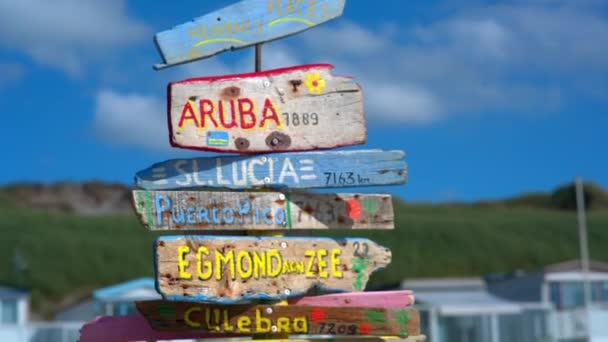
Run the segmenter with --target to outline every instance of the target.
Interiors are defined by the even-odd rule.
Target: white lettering
[[[239,181],[238,176],[238,163],[234,162],[236,163],[232,163],[232,176],[233,184],[239,186],[246,186],[247,184],[247,166],[245,162],[241,162],[242,176],[242,177]]]
[[[190,175],[183,168],[184,165],[188,163],[188,161],[186,160],[180,160],[176,162],[175,162],[174,166],[178,173],[186,178],[186,180],[184,181],[176,180],[176,184],[180,186],[188,186],[192,183],[192,179]]]
[[[251,184],[254,185],[263,185],[265,181],[261,180],[260,180],[255,177],[254,165],[262,165],[266,162],[259,159],[254,159],[250,161],[249,166],[249,179],[251,180]]]
[[[284,182],[284,178],[288,176],[293,177],[294,183],[299,183],[299,179],[297,174],[289,158],[285,158],[283,162],[283,166],[280,173],[278,183],[283,183]]]
[[[269,168],[269,172],[268,176],[270,179],[270,183],[274,183],[274,163],[275,159],[271,157],[269,157],[268,160]]]
[[[217,178],[218,185],[230,185],[230,181],[228,180],[223,179],[222,171],[222,167],[221,158],[217,158],[216,160],[216,164]]]
[[[195,184],[198,185],[204,185],[204,182],[199,179],[199,172],[198,163],[197,159],[192,161],[193,165],[193,179]]]

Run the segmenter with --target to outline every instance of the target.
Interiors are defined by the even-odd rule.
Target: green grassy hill
[[[366,236],[393,250],[393,263],[386,269],[372,276],[372,284],[394,283],[404,278],[481,275],[489,272],[508,271],[516,269],[536,269],[546,264],[577,258],[578,248],[576,214],[571,211],[523,208],[495,205],[409,205],[395,200],[396,231],[332,231],[314,232],[319,236]],[[33,292],[33,307],[40,315],[49,316],[63,303],[68,303],[90,294],[91,290],[137,277],[153,275],[152,252],[152,241],[158,234],[145,231],[132,215],[94,217],[52,213],[13,208],[8,200],[0,198],[0,240],[3,246],[0,250],[0,282],[29,287]],[[596,210],[589,213],[588,219],[590,252],[593,259],[608,261],[608,211]],[[13,259],[16,249],[20,250],[28,264],[25,272],[15,272]]]

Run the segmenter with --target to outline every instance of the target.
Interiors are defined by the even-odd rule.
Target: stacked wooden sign
[[[361,150],[326,151],[338,147],[365,143],[367,137],[362,90],[352,78],[333,75],[329,64],[314,64],[245,74],[194,78],[168,84],[168,123],[171,146],[180,148],[240,154],[164,161],[137,173],[133,201],[136,212],[144,227],[152,231],[181,231],[182,235],[158,237],[154,245],[156,287],[163,300],[137,302],[136,306],[152,328],[136,337],[143,339],[164,338],[249,336],[274,338],[298,335],[308,338],[319,335],[331,335],[334,339],[371,336],[390,336],[410,341],[421,341],[418,312],[413,307],[412,291],[363,292],[370,275],[391,263],[391,251],[365,238],[342,238],[283,237],[281,233],[292,230],[329,229],[394,229],[392,200],[390,195],[349,193],[321,194],[306,191],[312,188],[336,188],[406,183],[407,168],[402,151]],[[270,0],[246,0],[156,35],[156,42],[164,60],[160,68],[211,56],[220,52],[257,44],[293,34],[340,16],[345,5],[345,0],[290,1]],[[120,335],[121,319],[106,318],[88,324],[82,329],[81,342],[91,342],[97,336],[127,341],[134,336],[134,320]],[[246,231],[249,236],[204,235],[205,231],[236,231]],[[341,292],[314,296],[319,289],[326,293]]]

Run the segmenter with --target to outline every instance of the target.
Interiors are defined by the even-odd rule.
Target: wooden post
[[[259,43],[255,45],[255,72],[260,72],[261,70],[261,55],[262,43]]]
[[[261,57],[262,59],[262,43],[255,44],[255,72],[261,72],[262,68],[261,66],[262,62]],[[280,231],[276,232],[271,232],[255,231],[249,230],[247,235],[254,236],[284,236]],[[252,337],[252,339],[257,340],[261,340],[269,338],[274,338],[270,335],[266,334],[257,334]],[[275,303],[278,305],[288,305],[288,301],[286,300],[280,300]],[[286,339],[290,338],[288,334],[282,334],[275,337],[277,338]],[[261,304],[265,301],[260,301]]]

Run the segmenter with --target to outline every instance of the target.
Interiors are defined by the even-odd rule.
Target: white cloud
[[[153,149],[164,152],[170,148],[165,109],[165,101],[154,97],[137,94],[122,94],[113,90],[100,90],[96,96],[95,115],[93,125],[95,132],[104,140],[112,144],[122,144]]]
[[[406,123],[429,123],[446,116],[467,113],[493,113],[528,114],[549,113],[559,109],[565,102],[575,100],[581,93],[608,98],[608,92],[597,91],[608,88],[608,20],[598,8],[602,4],[594,0],[584,1],[552,0],[516,1],[505,4],[487,6],[474,1],[450,10],[448,15],[422,25],[402,27],[398,35],[389,29],[368,28],[343,20],[339,24],[311,30],[302,35],[299,51],[305,51],[335,65],[339,70],[346,70],[360,82],[364,90],[368,118],[376,116],[385,120]]]
[[[438,119],[442,111],[440,107],[440,103],[430,91],[414,84],[379,82],[364,82],[365,85],[363,89],[364,97],[364,102],[367,118],[376,121],[397,121],[413,123],[427,123]]]
[[[148,26],[126,15],[125,1],[119,0],[56,0],[52,1],[40,0],[0,0],[0,42],[6,47],[23,51],[36,61],[43,64],[61,68],[72,75],[79,75],[89,60],[110,56],[114,48],[133,44],[149,34]]]
[[[405,26],[388,23],[381,27],[365,27],[342,18],[334,24],[323,25],[284,41],[272,42],[263,46],[263,69],[275,68],[312,62],[334,63],[337,75],[351,75],[363,88],[367,119],[403,124],[428,124],[452,115],[480,115],[488,113],[511,115],[543,115],[559,109],[564,104],[582,95],[608,98],[608,19],[600,14],[606,9],[606,3],[593,0],[514,0],[508,3],[490,5],[472,0],[442,13],[448,13],[422,25]],[[253,69],[253,48],[235,54],[236,62],[227,64],[223,58],[215,57],[173,68],[166,75],[176,76],[173,80],[193,77],[248,72]],[[132,137],[131,144],[157,148],[155,140],[146,137],[161,134],[164,146],[167,129],[163,113],[155,124],[147,127],[150,131],[143,139]],[[165,99],[144,98],[159,108],[164,108]],[[125,100],[130,97],[112,93],[117,98]],[[113,125],[115,132],[122,132],[120,125]]]
[[[386,39],[388,36],[384,29],[379,33],[374,30],[368,30],[357,24],[342,19],[341,24],[333,27],[321,26],[315,28],[301,35],[302,40],[309,47],[324,54],[330,54],[336,56],[345,56],[353,54],[360,56],[372,56],[377,55],[384,50],[392,47],[391,42]]]
[[[274,69],[279,68],[288,67],[301,64],[299,58],[294,55],[295,50],[291,49],[287,45],[275,43],[271,45],[263,46],[262,51],[262,65],[263,69]]]
[[[99,138],[111,144],[119,144],[161,151],[169,149],[168,130],[165,110],[167,98],[163,97],[148,96],[135,93],[126,94],[113,90],[105,89],[98,92],[96,99],[96,107],[93,127]],[[237,62],[235,67],[228,65],[215,58],[211,58],[185,64],[163,71],[164,75],[160,78],[167,80],[159,84],[159,88],[164,86],[171,80],[176,81],[191,78],[218,75],[225,75],[252,71],[254,62],[251,58],[244,58]],[[270,49],[266,49],[263,60],[265,68],[275,68],[299,64],[285,46],[279,44]]]

